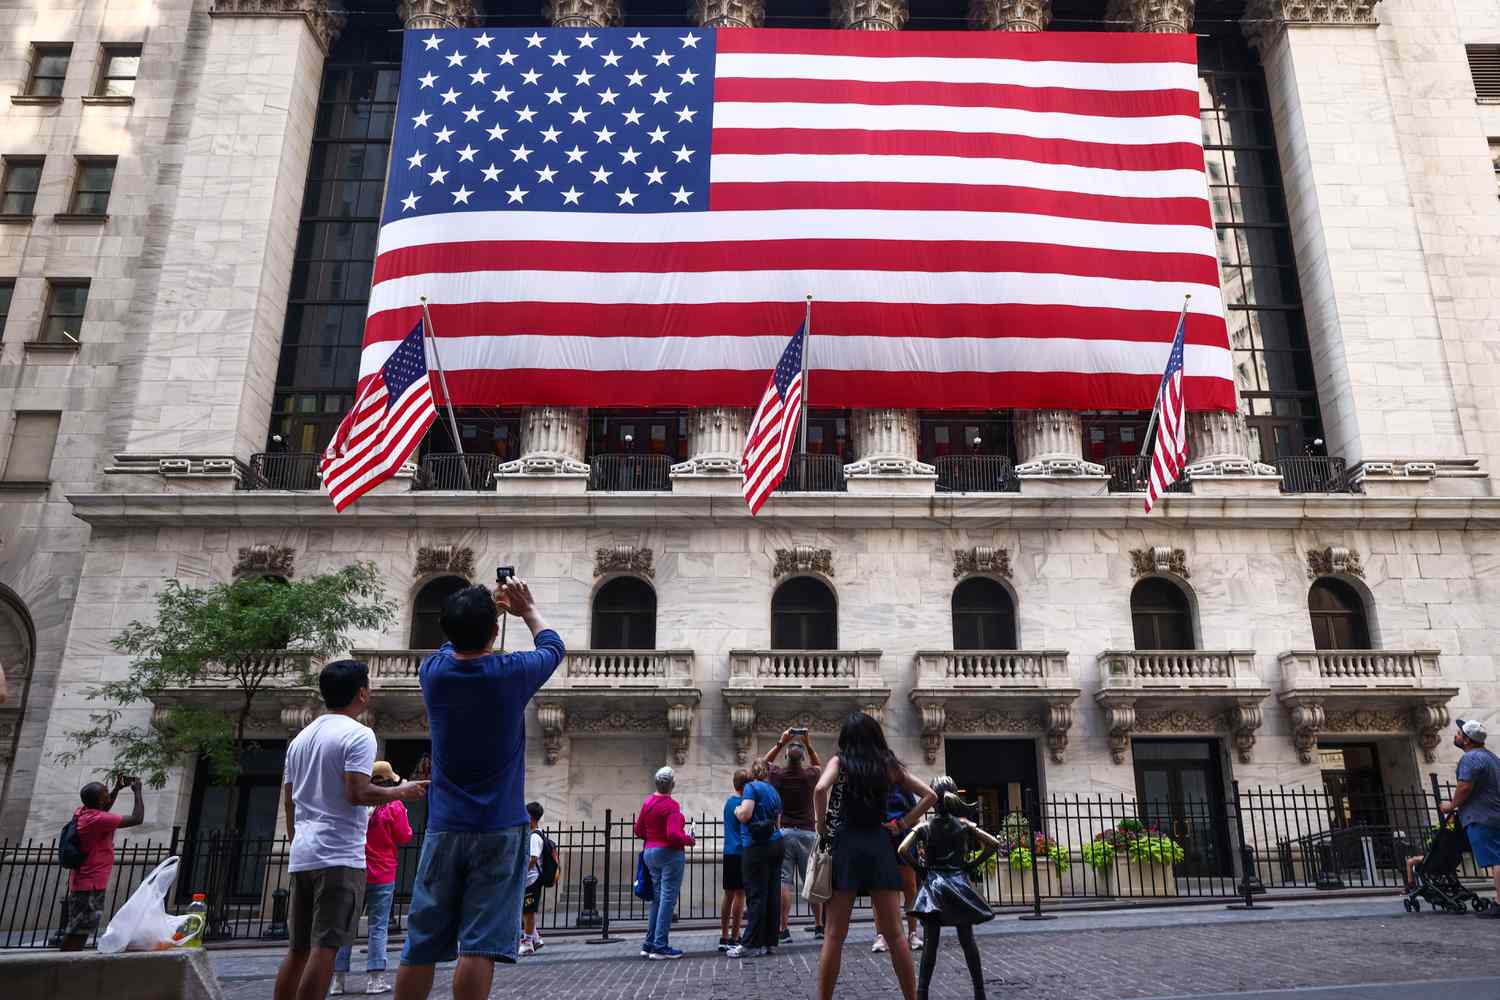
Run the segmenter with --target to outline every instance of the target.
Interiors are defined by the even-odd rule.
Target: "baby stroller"
[[[1476,913],[1490,908],[1493,904],[1462,885],[1457,874],[1464,853],[1468,848],[1466,836],[1459,824],[1451,819],[1440,823],[1425,856],[1415,867],[1413,874],[1414,884],[1409,886],[1402,900],[1406,912],[1418,912],[1421,908],[1420,900],[1426,900],[1433,909],[1451,913],[1462,913],[1471,908]]]

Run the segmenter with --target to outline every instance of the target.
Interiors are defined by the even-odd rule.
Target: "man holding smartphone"
[[[816,849],[817,839],[813,803],[813,792],[821,773],[822,764],[813,748],[806,728],[788,728],[764,758],[768,771],[768,780],[781,796],[783,807],[783,835],[784,851],[781,875],[780,941],[787,942],[791,937],[788,921],[794,892],[799,877],[805,877],[809,860]],[[815,922],[814,933],[820,940],[823,936],[823,912],[821,904],[811,904]],[[775,767],[773,762],[784,748],[787,752],[786,768]]]

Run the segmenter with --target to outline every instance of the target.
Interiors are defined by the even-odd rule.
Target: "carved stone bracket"
[[[1117,701],[1105,707],[1106,726],[1109,738],[1111,755],[1115,764],[1123,764],[1129,749],[1131,736],[1136,724],[1136,715],[1134,703],[1125,701]]]
[[[215,0],[211,12],[213,17],[283,17],[302,16],[324,52],[328,51],[347,23],[347,18],[340,5],[322,0]]]
[[[1052,761],[1057,764],[1064,764],[1066,751],[1069,743],[1069,733],[1073,720],[1073,711],[1072,702],[1058,702],[1048,704],[1045,722],[1046,741]]]
[[[908,9],[905,0],[832,0],[831,9],[832,19],[837,27],[852,30],[880,30],[891,31],[902,30],[908,19]]]
[[[538,705],[538,720],[542,731],[545,762],[549,765],[556,764],[561,754],[564,731],[567,723],[567,712],[561,704],[553,703],[542,703]]]
[[[1073,718],[1073,697],[1048,701],[1039,715],[994,708],[977,711],[963,710],[964,697],[957,694],[952,700],[957,711],[949,711],[949,705],[942,700],[924,698],[918,706],[921,722],[921,736],[926,764],[936,764],[945,734],[978,735],[1012,734],[1021,735],[1044,734],[1052,761],[1064,764]]]
[[[1320,549],[1310,549],[1306,551],[1307,577],[1311,580],[1322,576],[1338,574],[1347,575],[1363,578],[1364,572],[1359,553],[1354,550],[1338,546],[1331,546]]]
[[[1257,702],[1237,705],[1227,715],[1228,726],[1241,764],[1251,764],[1258,730],[1263,723],[1263,710]]]
[[[616,26],[622,22],[621,4],[616,0],[551,0],[547,7],[547,15],[553,27],[568,28],[600,28]]]
[[[730,721],[736,747],[736,761],[745,765],[748,761],[756,723],[756,709],[752,703],[735,703],[730,706]]]
[[[1298,753],[1299,760],[1304,764],[1312,763],[1317,749],[1318,733],[1326,726],[1326,718],[1323,706],[1318,702],[1306,702],[1291,706],[1291,722],[1294,745]]]
[[[1155,546],[1147,549],[1133,549],[1129,551],[1132,565],[1132,578],[1170,572],[1182,578],[1190,578],[1190,573],[1186,565],[1185,549],[1162,546]]]
[[[628,546],[598,547],[595,552],[594,574],[596,578],[612,573],[627,573],[648,578],[654,578],[653,550],[649,548]]]
[[[542,730],[545,760],[548,765],[556,764],[561,755],[564,737],[571,735],[659,734],[665,730],[669,737],[674,761],[679,765],[686,763],[690,742],[695,706],[687,703],[674,703],[666,706],[664,715],[661,709],[613,709],[602,713],[570,711],[566,703],[559,701],[548,701],[537,704],[538,721]]]
[[[705,27],[760,27],[764,25],[765,7],[763,0],[697,0],[694,7],[693,16],[699,24]]]
[[[1430,764],[1435,763],[1437,759],[1437,748],[1441,744],[1443,731],[1449,724],[1450,719],[1446,704],[1429,703],[1413,707],[1411,715],[1412,726],[1416,732],[1418,743],[1422,751],[1424,762]]]
[[[471,548],[453,545],[419,548],[415,566],[415,575],[420,576],[436,573],[451,574],[472,580],[474,576],[474,554]]]
[[[674,764],[679,766],[686,765],[694,712],[694,707],[686,704],[676,704],[669,706],[667,713],[667,728],[670,740]]]
[[[256,544],[238,549],[238,558],[233,570],[233,575],[237,577],[248,574],[287,577],[292,575],[295,556],[295,549],[291,547],[267,544]]]
[[[1052,0],[970,0],[969,17],[971,26],[978,30],[993,30],[1038,32],[1044,30],[1052,14]]]
[[[834,575],[830,549],[807,546],[799,546],[789,549],[775,549],[775,562],[773,574],[776,579],[791,575],[806,573],[817,573],[830,578]]]
[[[921,724],[921,737],[925,760],[928,765],[936,764],[943,740],[946,724],[946,708],[944,704],[934,703],[920,706]]]
[[[1308,765],[1314,761],[1320,734],[1414,735],[1427,764],[1435,763],[1443,731],[1451,722],[1445,699],[1420,702],[1403,711],[1399,707],[1330,709],[1323,698],[1283,697],[1290,714],[1294,742],[1301,762]]]
[[[974,574],[990,574],[1007,578],[1011,577],[1011,567],[1007,548],[973,547],[968,549],[954,549],[954,564],[953,575],[955,579]]]

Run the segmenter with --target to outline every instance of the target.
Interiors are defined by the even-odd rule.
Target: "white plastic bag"
[[[166,912],[165,899],[176,880],[180,858],[173,856],[160,863],[146,878],[112,919],[97,945],[99,953],[113,954],[128,950],[137,951],[165,950],[178,946],[173,936],[184,918]]]

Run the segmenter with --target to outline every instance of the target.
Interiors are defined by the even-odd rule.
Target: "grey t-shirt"
[[[1473,790],[1459,811],[1461,823],[1466,827],[1473,824],[1500,829],[1500,758],[1485,748],[1475,748],[1464,753],[1457,766],[1457,777],[1460,782],[1471,782]]]

